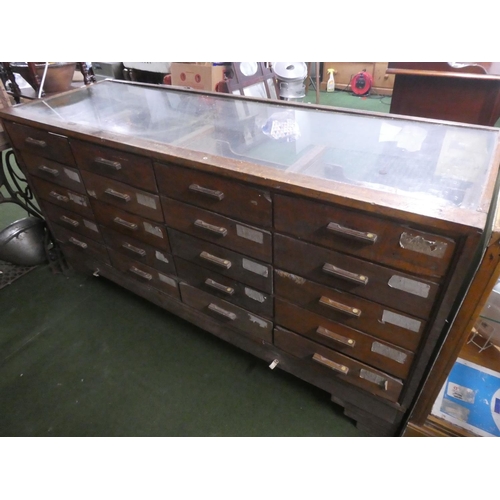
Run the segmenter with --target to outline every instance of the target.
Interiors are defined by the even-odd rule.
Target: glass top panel
[[[389,115],[370,116],[353,113],[290,107],[283,101],[258,102],[178,91],[162,87],[153,87],[106,81],[71,93],[17,108],[17,113],[30,119],[88,126],[91,131],[106,131],[150,140],[227,158],[247,161],[279,170],[402,195],[420,201],[477,210],[484,184],[488,174],[498,131],[445,124],[396,118]]]

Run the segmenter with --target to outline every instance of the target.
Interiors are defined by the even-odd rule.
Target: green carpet
[[[70,276],[52,275],[47,267],[40,267],[0,292],[0,309],[2,313],[0,328],[0,434],[4,436],[363,436],[352,421],[343,416],[341,408],[330,402],[329,395],[277,369],[270,370],[267,364],[161,309],[104,279],[75,274]]]
[[[357,109],[365,111],[390,113],[391,96],[372,95],[364,96],[356,96],[351,92],[343,90],[337,90],[333,92],[320,92],[320,104],[322,105],[353,109]],[[303,101],[304,102],[316,103],[316,91],[310,89]]]

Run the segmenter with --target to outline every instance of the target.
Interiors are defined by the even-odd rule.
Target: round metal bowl
[[[44,84],[44,90],[46,93],[61,92],[69,90],[76,68],[76,62],[56,62],[54,63],[49,63]],[[13,72],[18,73],[36,90],[37,85],[32,76],[26,63],[11,63],[10,66]],[[45,63],[39,63],[35,63],[36,73],[41,82],[45,67]]]
[[[42,219],[35,217],[27,217],[10,224],[4,229],[0,231],[0,260],[2,260],[16,265],[27,266],[34,266],[42,264],[46,262],[46,255],[44,246],[45,234],[45,223]]]

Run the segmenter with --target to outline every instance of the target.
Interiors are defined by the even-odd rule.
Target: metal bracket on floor
[[[274,359],[270,365],[269,366],[269,367],[272,371],[279,363],[279,360],[278,359]]]

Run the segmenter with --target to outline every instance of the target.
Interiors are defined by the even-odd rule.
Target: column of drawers
[[[17,152],[17,156],[24,169],[30,184],[45,216],[52,233],[70,262],[81,262],[84,267],[95,267],[97,262],[111,264],[83,182],[81,174],[78,168],[67,137],[15,123],[6,122],[5,126]]]
[[[327,204],[278,194],[274,197],[275,209],[274,261],[275,269],[275,345],[287,352],[310,363],[311,369],[320,374],[329,374],[392,402],[397,402],[425,334],[456,246],[453,240],[390,221]]]
[[[272,202],[268,192],[213,175],[170,164],[154,163],[165,220],[168,227],[180,283],[181,297],[186,304],[257,341],[272,342],[273,315],[272,254]]]
[[[71,145],[107,251],[111,265],[126,278],[154,288],[175,298],[180,298],[176,271],[154,174],[152,162],[149,158],[72,139]]]

